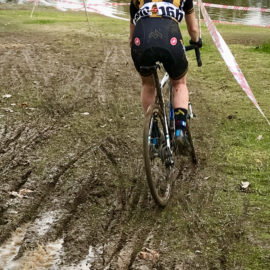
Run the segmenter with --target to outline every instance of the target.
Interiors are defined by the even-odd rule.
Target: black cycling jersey
[[[150,17],[168,17],[173,19],[179,22],[184,18],[184,14],[189,14],[194,11],[193,6],[193,0],[162,0],[158,1],[148,0],[131,0],[130,7],[130,15],[133,23],[137,23],[141,18]]]

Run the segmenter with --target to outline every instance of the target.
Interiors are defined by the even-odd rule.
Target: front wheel
[[[172,154],[170,150],[167,146],[164,136],[165,132],[165,123],[160,107],[155,104],[150,106],[145,117],[143,139],[143,149],[145,168],[147,180],[152,196],[157,204],[162,207],[166,206],[170,198],[172,192],[172,188],[173,180],[175,177],[175,171],[173,162],[172,158]]]

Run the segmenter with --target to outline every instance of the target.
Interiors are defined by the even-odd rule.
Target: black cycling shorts
[[[152,74],[140,71],[140,66],[149,66],[154,65],[157,61],[161,62],[171,78],[175,80],[182,78],[186,74],[188,67],[188,62],[186,56],[178,23],[168,18],[142,18],[137,22],[134,32],[132,40],[131,53],[134,64],[138,72],[143,76],[148,76]]]

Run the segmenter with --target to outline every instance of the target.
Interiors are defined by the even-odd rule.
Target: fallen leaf
[[[159,259],[160,255],[157,251],[146,248],[144,248],[139,254],[139,258],[143,259],[144,260],[148,260],[154,262],[155,262]]]
[[[249,188],[250,184],[248,181],[244,181],[246,182],[241,182],[241,189],[245,191]]]
[[[263,162],[259,159],[255,159],[255,162],[261,166],[263,165]]]
[[[148,256],[148,253],[144,252],[140,252],[139,255],[140,258],[146,260]]]
[[[23,196],[17,192],[16,191],[13,191],[9,192],[10,195],[16,197],[23,198]]]
[[[15,197],[22,198],[26,196],[26,194],[33,192],[32,190],[26,189],[22,189],[18,192],[14,191],[9,192],[10,195]]]
[[[32,193],[33,191],[29,189],[21,189],[19,192],[20,195],[24,196],[29,193]]]
[[[4,111],[12,113],[14,112],[14,110],[10,108],[3,108]]]

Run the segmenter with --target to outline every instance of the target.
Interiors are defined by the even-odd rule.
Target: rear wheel
[[[172,191],[172,187],[173,181],[176,176],[174,166],[172,160],[172,154],[166,145],[165,138],[164,139],[165,124],[163,116],[159,106],[155,104],[150,106],[147,112],[145,119],[144,126],[143,143],[144,159],[146,175],[148,183],[152,196],[157,204],[162,207],[166,206],[170,198]],[[155,131],[156,127],[158,127],[158,132]]]

